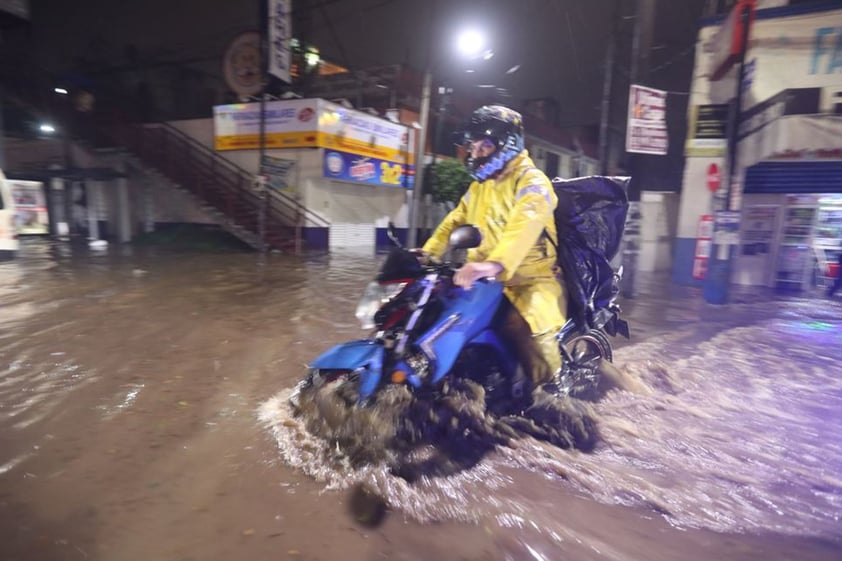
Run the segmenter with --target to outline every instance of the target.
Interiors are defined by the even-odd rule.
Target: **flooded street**
[[[647,560],[839,560],[842,548],[842,301],[771,297],[754,290],[721,309],[703,305],[699,292],[662,283],[641,284],[639,299],[623,303],[633,340],[618,343],[614,363],[641,382],[639,393],[613,392],[593,409],[603,440],[592,453],[563,450],[529,439],[493,451],[472,468],[448,477],[425,478],[410,484],[377,464],[354,469],[324,443],[306,434],[285,403],[307,362],[334,344],[363,335],[353,314],[358,298],[381,260],[374,256],[270,256],[263,265],[252,253],[175,253],[114,247],[102,254],[26,239],[17,261],[0,263],[0,560],[385,560]],[[358,526],[348,511],[349,488],[364,482],[386,500],[391,510],[381,527]]]

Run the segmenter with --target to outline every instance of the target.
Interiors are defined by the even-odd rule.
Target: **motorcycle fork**
[[[438,274],[432,273],[425,276],[423,280],[424,286],[422,293],[415,303],[415,308],[406,325],[404,331],[398,341],[395,351],[395,356],[399,357],[403,357],[410,338],[422,314],[435,286]]]

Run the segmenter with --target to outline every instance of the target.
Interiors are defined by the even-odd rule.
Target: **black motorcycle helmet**
[[[524,149],[524,137],[523,122],[521,114],[507,107],[498,105],[489,105],[481,107],[474,111],[462,134],[461,142],[468,150],[465,160],[465,164],[468,170],[475,179],[483,181],[500,172],[505,166],[510,161]],[[496,150],[489,156],[478,158],[473,158],[470,153],[470,143],[487,138],[494,146]]]

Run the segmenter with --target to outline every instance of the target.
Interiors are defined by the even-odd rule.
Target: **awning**
[[[807,193],[842,193],[842,160],[830,161],[799,161],[795,162],[777,161],[761,162],[750,167],[746,171],[744,189],[744,193],[786,193],[790,194]]]
[[[830,158],[839,159],[842,154],[842,115],[827,114],[817,115],[788,115],[778,118],[741,140],[738,145],[738,161],[741,167],[754,165],[760,162],[772,160],[785,160],[812,161]]]

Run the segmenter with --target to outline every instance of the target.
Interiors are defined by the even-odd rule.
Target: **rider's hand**
[[[421,265],[428,265],[437,263],[438,261],[434,256],[426,252],[419,248],[409,250],[416,258]]]
[[[496,262],[489,261],[487,262],[470,262],[465,264],[458,270],[454,276],[454,283],[458,286],[468,289],[471,288],[476,281],[485,278],[494,277],[503,270],[502,265]]]

